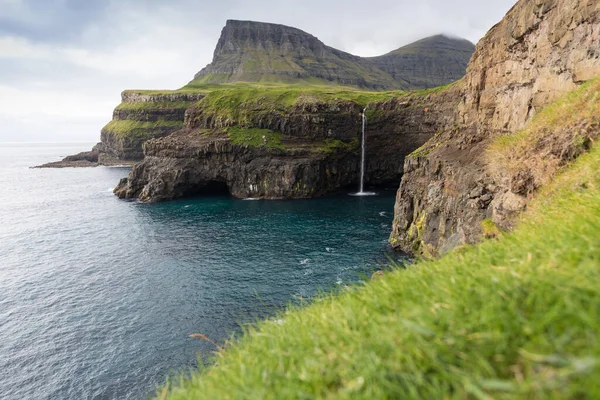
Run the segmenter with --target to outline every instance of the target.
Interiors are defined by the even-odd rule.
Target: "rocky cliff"
[[[125,91],[122,95],[122,103],[114,110],[113,120],[102,129],[101,138],[104,149],[100,156],[100,163],[107,159],[113,159],[133,161],[139,161],[143,159],[143,153],[142,144],[148,140],[166,136],[173,132],[183,128],[185,113],[190,106],[204,97],[204,93],[150,93],[130,91]]]
[[[555,168],[578,154],[583,147],[599,133],[597,121],[576,109],[575,120],[561,112],[565,105],[556,105],[543,117],[552,122],[538,123],[541,128],[530,135],[528,125],[543,108],[564,94],[575,89],[584,82],[600,74],[600,3],[595,0],[522,0],[517,3],[500,23],[491,29],[480,42],[468,67],[460,102],[453,127],[439,134],[418,151],[406,159],[402,181],[397,197],[393,230],[390,241],[398,249],[410,252],[434,255],[445,252],[462,244],[478,241],[486,231],[485,226],[491,224],[501,228],[510,227],[516,214],[524,209],[531,194]],[[590,109],[597,100],[597,94],[592,93],[582,105],[583,110]],[[570,119],[570,125],[551,117],[560,114],[564,120]],[[504,163],[493,161],[503,157]]]
[[[298,29],[276,24],[231,20],[226,23],[217,45],[212,63],[198,73],[189,86],[208,83],[249,82],[293,82],[324,83],[373,89],[415,89],[430,88],[454,82],[463,76],[468,62],[474,50],[474,45],[468,41],[440,36],[427,38],[380,57],[370,58],[361,58],[327,46],[315,37]]]
[[[361,136],[361,115],[365,102],[369,102],[368,119],[367,183],[373,185],[397,185],[401,177],[403,158],[453,121],[452,115],[460,85],[455,85],[447,90],[427,93],[394,95],[375,94],[369,99],[362,98],[344,99],[344,93],[333,94],[308,92],[301,90],[258,90],[251,92],[235,89],[210,93],[186,112],[185,129],[164,138],[149,141],[144,145],[145,159],[134,167],[129,177],[123,180],[115,191],[120,198],[138,198],[144,201],[159,201],[217,190],[226,190],[236,197],[278,199],[315,197],[359,183],[359,140]]]
[[[142,144],[151,139],[163,137],[183,128],[186,110],[193,104],[205,97],[205,93],[201,92],[169,91],[162,92],[146,91],[124,91],[121,96],[123,102],[113,111],[113,119],[101,131],[101,141],[90,151],[66,157],[61,161],[44,164],[40,168],[85,167],[103,165],[122,165],[133,164],[144,159]]]
[[[122,102],[114,111],[113,120],[101,130],[101,142],[91,151],[68,157],[59,162],[46,164],[41,167],[61,167],[130,164],[143,160],[143,144],[150,139],[164,137],[187,126],[185,122],[186,111],[208,94],[214,92],[223,93],[222,89],[234,86],[244,88],[250,87],[259,88],[262,83],[282,87],[293,85],[305,88],[329,87],[334,92],[349,88],[388,89],[428,88],[452,82],[462,77],[467,63],[475,47],[468,41],[437,36],[425,39],[386,55],[375,58],[362,58],[328,47],[315,37],[301,30],[281,25],[244,21],[228,21],[215,49],[213,62],[197,74],[194,80],[182,89],[171,91],[125,91],[122,95]],[[299,121],[292,115],[286,129],[292,129]],[[201,126],[212,127],[220,124],[206,121]],[[323,132],[315,132],[308,136],[321,137]],[[298,130],[307,133],[306,126],[298,126]],[[307,90],[307,95],[311,97],[311,90]],[[227,99],[223,104],[231,104]]]

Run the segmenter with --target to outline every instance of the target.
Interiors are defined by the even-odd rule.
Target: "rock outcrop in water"
[[[482,236],[482,221],[490,219],[499,227],[509,227],[515,214],[523,210],[527,203],[528,196],[534,188],[531,170],[526,169],[512,175],[502,171],[496,175],[489,168],[485,151],[494,139],[522,128],[546,105],[585,81],[600,75],[600,3],[596,0],[521,0],[513,7],[504,19],[481,40],[468,67],[456,120],[452,128],[440,133],[416,153],[406,159],[403,178],[397,198],[391,243],[398,249],[410,252],[434,255],[442,253],[462,244],[477,242]],[[557,164],[573,156],[572,146],[565,142],[560,146],[543,140],[537,143],[530,156],[543,157],[555,156]],[[592,134],[599,131],[598,127],[586,125],[572,128]]]
[[[65,157],[64,159],[60,161],[47,163],[39,166],[33,168],[76,168],[93,167],[98,166],[98,163],[100,152],[103,147],[102,143],[96,144],[91,151],[83,152],[73,155]]]

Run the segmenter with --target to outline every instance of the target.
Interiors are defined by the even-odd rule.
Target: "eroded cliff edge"
[[[78,167],[104,165],[133,164],[143,159],[143,143],[149,140],[166,136],[183,128],[186,110],[210,92],[233,86],[255,87],[294,86],[308,88],[322,88],[358,90],[424,89],[451,83],[464,76],[466,65],[474,50],[474,45],[466,40],[439,35],[426,38],[379,57],[361,58],[327,46],[314,36],[295,28],[277,24],[229,20],[223,29],[214,53],[213,61],[198,73],[192,81],[179,90],[161,90],[125,91],[122,95],[122,103],[115,109],[112,121],[101,131],[101,141],[90,151],[67,157],[61,161],[46,164],[40,167]]]
[[[122,102],[116,107],[113,113],[113,118],[101,131],[101,141],[90,151],[66,157],[61,161],[44,164],[41,168],[85,167],[101,165],[109,166],[114,165],[132,165],[144,158],[143,145],[147,140],[163,137],[183,128],[186,110],[196,102],[205,97],[205,93],[201,92],[179,91],[136,91],[131,90],[122,92],[121,97]]]
[[[458,83],[447,88],[418,93],[381,93],[344,91],[320,92],[309,89],[280,89],[230,88],[212,92],[186,111],[185,128],[165,138],[148,141],[144,146],[145,159],[134,167],[129,177],[121,181],[115,191],[120,198],[138,198],[144,201],[159,201],[225,189],[235,197],[273,199],[312,198],[357,184],[359,177],[359,150],[361,133],[361,114],[367,103],[368,131],[367,173],[366,180],[369,184],[397,186],[401,176],[404,157],[423,144],[437,132],[443,131],[454,119],[453,113],[456,108],[457,93],[462,86]]]
[[[500,168],[494,162],[490,146],[499,138],[524,128],[545,105],[600,74],[600,2],[593,0],[522,0],[515,5],[501,22],[490,30],[479,43],[468,67],[454,124],[406,159],[404,173],[395,206],[395,217],[390,242],[398,250],[434,256],[466,243],[474,243],[482,237],[485,223],[489,221],[501,228],[510,227],[516,215],[525,208],[529,197],[543,181],[546,171],[575,157],[586,142],[599,134],[597,121],[585,119],[569,127],[550,128],[531,145],[529,153],[515,156]],[[526,160],[541,160],[535,166]],[[522,169],[514,166],[523,163]]]

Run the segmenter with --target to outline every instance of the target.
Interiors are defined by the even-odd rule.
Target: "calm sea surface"
[[[387,260],[386,242],[392,223],[394,192],[365,198],[342,195],[310,201],[245,201],[224,197],[199,198],[151,205],[120,201],[110,191],[129,170],[125,168],[57,169],[31,169],[27,168],[91,148],[91,144],[60,145],[0,144],[0,399],[82,399],[145,398],[172,373],[195,367],[198,354],[207,355],[214,349],[207,343],[188,338],[190,333],[201,333],[220,342],[237,331],[240,323],[269,315],[296,297],[312,297],[317,291],[353,283]]]

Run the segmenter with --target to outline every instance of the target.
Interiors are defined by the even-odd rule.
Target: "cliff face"
[[[327,46],[310,34],[287,26],[247,21],[228,21],[215,49],[213,62],[197,74],[194,80],[184,88],[174,91],[125,91],[122,95],[122,102],[114,111],[113,120],[101,130],[101,142],[91,151],[68,157],[60,162],[47,164],[42,167],[57,167],[129,164],[143,160],[143,144],[148,140],[167,136],[187,126],[186,111],[210,93],[234,86],[258,88],[257,82],[284,86],[291,83],[300,87],[330,87],[335,91],[350,87],[373,89],[394,89],[427,88],[455,81],[463,76],[466,64],[474,49],[472,44],[464,40],[450,39],[440,36],[425,39],[378,58],[361,58]],[[323,131],[308,132],[306,122],[296,116],[306,114],[303,110],[286,108],[291,112],[285,127],[267,121],[271,117],[248,112],[253,121],[247,127],[267,127],[294,136],[294,130],[301,132],[301,136],[314,138],[323,137]],[[196,125],[209,128],[230,126],[230,122],[219,120],[220,116],[214,113],[197,118],[215,118]],[[339,130],[337,124],[348,124],[340,121],[337,112],[328,113],[325,104],[323,109],[313,111],[324,119],[331,115],[338,120],[332,122],[332,129]],[[327,122],[315,128],[330,129]],[[236,85],[214,85],[223,83],[236,83]],[[244,110],[244,103],[237,103]],[[348,130],[346,136],[354,135]]]
[[[210,94],[187,112],[185,129],[167,137],[145,143],[145,160],[134,167],[129,177],[121,182],[115,191],[120,198],[139,198],[145,201],[159,201],[210,191],[217,187],[228,190],[233,196],[272,199],[301,198],[315,197],[359,183],[361,113],[364,105],[351,100],[335,99],[323,100],[312,98],[306,93],[301,92],[283,108],[280,99],[275,110],[267,99],[268,91],[261,91],[253,101],[246,98],[243,109],[234,105],[228,112],[219,102],[220,94]],[[410,95],[375,101],[369,105],[368,120],[367,184],[375,185],[398,185],[402,171],[403,158],[453,121],[452,111],[455,107],[460,84],[442,92],[420,95]],[[231,100],[237,96],[230,93],[225,99]],[[275,98],[281,99],[279,92]]]
[[[186,110],[193,103],[203,98],[205,94],[187,93],[159,94],[146,94],[126,91],[122,95],[122,102],[115,110],[113,114],[113,120],[101,130],[101,139],[103,147],[99,157],[99,162],[105,164],[109,163],[115,160],[140,161],[144,158],[142,144],[148,140],[166,136],[182,128]]]
[[[121,198],[138,198],[142,201],[160,201],[201,194],[208,194],[215,191],[230,192],[234,197],[275,199],[316,197],[336,188],[349,180],[352,173],[356,170],[350,152],[325,151],[308,143],[286,143],[286,148],[233,144],[228,134],[219,130],[199,133],[195,130],[182,130],[166,138],[149,141],[145,146],[146,158],[134,167],[129,177],[121,181],[115,192]]]
[[[327,46],[315,37],[298,29],[281,25],[255,22],[229,20],[223,30],[214,54],[213,62],[197,74],[191,84],[238,82],[297,82],[301,81],[327,83],[373,89],[406,89],[429,88],[446,84],[460,79],[464,74],[466,65],[474,50],[474,46],[469,41],[448,38],[441,36],[432,37],[402,48],[384,56],[373,58],[361,58]]]
[[[472,243],[480,239],[483,233],[481,222],[488,218],[501,227],[509,227],[515,214],[524,209],[529,195],[536,187],[533,167],[507,172],[512,168],[509,163],[505,171],[493,171],[490,167],[488,147],[499,137],[523,128],[542,108],[587,80],[600,75],[600,3],[594,0],[522,0],[481,40],[469,65],[454,127],[438,135],[405,162],[403,179],[397,197],[393,230],[390,240],[394,247],[405,251],[435,255],[465,243]],[[551,129],[533,145],[527,157],[541,159],[552,157],[556,166],[574,155],[573,142],[553,143],[547,138],[558,137]],[[587,123],[578,127],[562,128],[592,134],[598,127]],[[564,137],[572,139],[577,136],[564,131]]]
[[[374,68],[361,58],[332,48],[325,45],[315,37],[298,29],[281,25],[246,21],[235,21],[229,20],[224,28],[215,50],[212,63],[195,75],[195,82],[212,83],[269,81],[292,82],[306,80],[329,82],[344,85],[379,89],[405,86],[401,81],[397,85],[390,76]]]
[[[539,0],[518,2],[502,21],[491,30],[478,44],[466,76],[466,96],[461,109],[461,124],[475,124],[483,130],[494,132],[509,132],[523,127],[541,108],[583,82],[598,75],[600,48],[598,18],[599,2],[591,0]]]
[[[101,165],[129,165],[144,159],[143,144],[150,139],[164,137],[184,127],[185,112],[191,105],[205,97],[205,93],[167,92],[135,91],[126,91],[121,94],[122,102],[113,112],[113,119],[101,131],[101,141],[90,151],[66,157],[62,161],[45,164],[39,168],[85,167]]]

